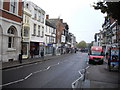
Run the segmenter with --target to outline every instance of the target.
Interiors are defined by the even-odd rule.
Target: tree
[[[77,46],[79,48],[86,48],[86,42],[84,41],[82,41],[78,43]]]
[[[113,16],[111,17],[115,19],[118,20],[118,24],[120,25],[120,9],[119,11],[120,7],[120,1],[118,2],[100,2],[100,1],[96,3],[95,2],[93,6],[95,10],[101,10],[102,13],[107,13],[108,16]]]

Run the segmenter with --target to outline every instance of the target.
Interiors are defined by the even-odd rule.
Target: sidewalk
[[[108,70],[107,63],[102,64],[104,65],[92,65],[91,63],[90,67],[86,70],[85,77],[85,81],[83,82],[83,86],[81,87],[86,88],[120,88],[120,72],[111,71],[111,72]]]
[[[16,67],[20,66],[34,63],[40,62],[44,61],[43,60],[40,56],[40,58],[34,58],[26,59],[22,60],[22,64],[21,62],[20,64],[18,60],[9,62],[6,62],[2,63],[2,68],[0,68],[0,71],[2,69],[3,70]],[[63,57],[64,56],[69,54],[64,54],[64,55],[50,56],[46,56],[45,55],[44,60],[48,60],[55,58]]]

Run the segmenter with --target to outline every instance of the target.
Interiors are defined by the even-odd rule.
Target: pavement
[[[25,59],[22,60],[22,63],[18,62],[20,61],[18,60],[7,62],[2,63],[2,67],[0,67],[0,70],[4,70],[7,69],[21,66],[35,63],[40,62],[42,62],[43,60],[40,56],[39,58],[35,58]],[[45,56],[44,59],[44,61],[53,59],[53,58],[57,58],[62,57],[65,55],[68,55],[66,54],[62,55],[50,56]]]
[[[107,88],[115,88],[119,89],[120,87],[120,72],[116,71],[109,71],[107,62],[103,63],[105,64],[99,65],[89,64],[89,68],[87,70],[86,68],[85,76],[85,80],[83,82],[82,88],[102,88],[100,89]]]

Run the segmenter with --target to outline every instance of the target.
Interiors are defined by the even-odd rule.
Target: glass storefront
[[[22,45],[23,57],[24,58],[28,58],[28,53],[29,55],[28,51],[29,53],[28,45],[29,47],[29,43],[23,43]]]
[[[53,54],[53,47],[51,46],[46,46],[46,52],[44,53],[49,54]]]

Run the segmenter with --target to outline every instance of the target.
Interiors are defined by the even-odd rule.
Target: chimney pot
[[[49,19],[49,15],[46,15],[46,19]]]

